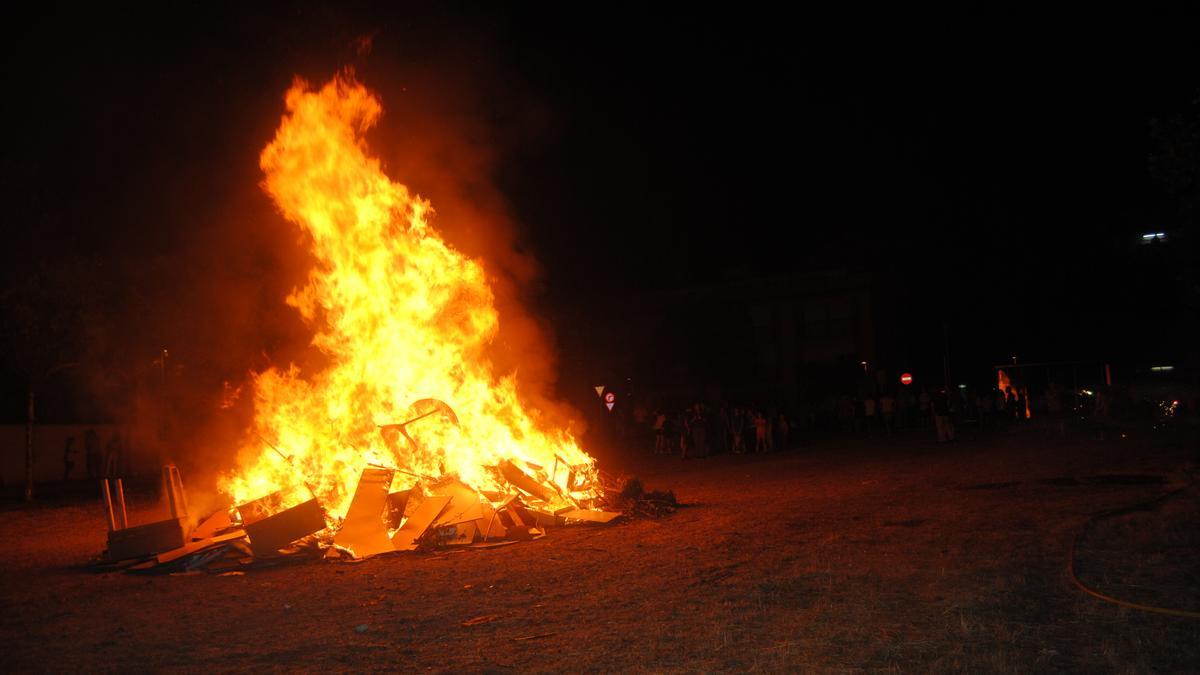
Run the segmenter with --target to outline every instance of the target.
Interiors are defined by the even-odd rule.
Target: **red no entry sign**
[[[903,373],[900,378],[900,382],[905,385],[910,385],[913,381],[913,376],[909,373]]]

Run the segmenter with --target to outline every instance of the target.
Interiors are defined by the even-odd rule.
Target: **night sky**
[[[278,301],[304,272],[294,235],[258,188],[257,157],[282,115],[281,96],[295,74],[319,84],[346,65],[382,97],[386,114],[371,140],[394,178],[431,197],[448,238],[471,253],[484,253],[492,236],[460,225],[462,208],[496,212],[513,275],[524,281],[529,306],[549,318],[661,289],[717,285],[731,279],[830,267],[865,272],[878,286],[882,339],[912,345],[912,361],[935,354],[946,323],[963,368],[981,369],[1019,352],[1025,360],[1115,360],[1132,364],[1180,357],[1192,338],[1179,328],[1180,300],[1168,269],[1135,248],[1140,233],[1178,227],[1174,202],[1148,171],[1151,120],[1187,113],[1200,88],[1200,63],[1191,49],[1159,27],[1086,28],[1076,17],[1026,19],[1002,14],[944,17],[807,17],[728,9],[651,13],[635,7],[571,9],[539,4],[504,10],[456,3],[403,8],[400,3],[220,6],[186,3],[167,11],[98,8],[56,11],[8,24],[5,49],[8,72],[3,149],[6,237],[3,277],[9,318],[21,295],[36,291],[60,308],[69,297],[111,320],[104,335],[75,335],[55,354],[39,355],[48,368],[103,345],[115,362],[202,333],[208,349],[193,347],[190,361],[224,378],[284,356],[303,328]],[[15,383],[27,358],[10,353],[6,367]],[[80,333],[70,311],[63,309],[62,326]]]

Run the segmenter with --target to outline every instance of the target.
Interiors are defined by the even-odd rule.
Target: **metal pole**
[[[112,500],[110,483],[107,478],[102,480],[103,501],[105,505],[109,531],[111,532],[117,529]]]
[[[118,478],[115,481],[119,510],[119,529],[124,529],[128,527],[127,522],[127,513],[122,479]]]

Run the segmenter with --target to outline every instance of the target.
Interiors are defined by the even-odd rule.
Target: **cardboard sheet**
[[[251,549],[255,556],[269,556],[296,540],[319,531],[326,527],[323,510],[315,498],[301,504],[254,522],[245,526],[245,530],[250,540]]]
[[[390,486],[395,472],[391,469],[376,467],[367,467],[363,471],[342,525],[335,538],[335,543],[352,551],[356,557],[364,557],[384,552],[396,550],[388,536],[384,518],[384,510],[387,504]]]
[[[596,510],[577,509],[557,514],[568,520],[574,520],[601,523],[607,523],[622,515],[621,513]]]
[[[391,540],[395,549],[402,551],[414,550],[417,546],[416,540],[420,538],[451,502],[453,498],[446,496],[430,496],[420,503],[400,529],[396,531]]]

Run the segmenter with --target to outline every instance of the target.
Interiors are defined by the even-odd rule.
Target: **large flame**
[[[345,514],[362,469],[369,463],[390,465],[409,473],[432,476],[451,474],[479,490],[499,487],[491,468],[503,459],[520,460],[528,468],[583,464],[592,472],[593,461],[567,432],[553,429],[518,401],[514,375],[498,377],[484,353],[500,324],[493,296],[480,261],[467,258],[444,241],[430,224],[431,205],[382,173],[379,160],[369,155],[363,136],[383,112],[378,98],[347,74],[315,90],[299,79],[285,95],[287,112],[276,135],[260,156],[265,188],[284,216],[307,233],[316,262],[305,284],[286,299],[315,331],[313,344],[329,357],[330,366],[316,374],[273,368],[255,375],[255,424],[239,454],[240,470],[222,480],[222,489],[240,503],[298,484],[307,484],[333,517]],[[411,406],[414,402],[430,398],[446,402],[458,416],[457,426],[439,411],[407,427],[408,435],[381,433],[380,426],[406,421],[434,408]]]

